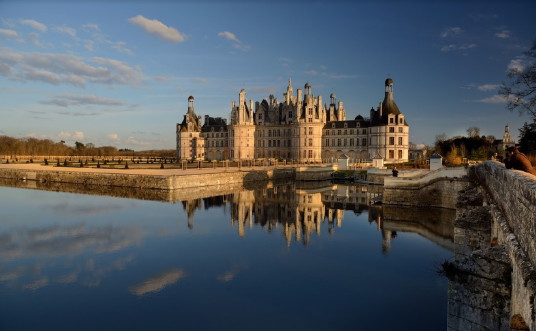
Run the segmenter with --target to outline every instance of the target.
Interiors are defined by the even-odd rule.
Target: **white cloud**
[[[87,30],[94,30],[99,32],[101,31],[99,26],[96,24],[91,23],[87,24],[81,25],[83,26],[81,27]]]
[[[89,51],[93,51],[94,49],[94,41],[90,40],[86,40],[84,46],[85,49]]]
[[[500,95],[494,95],[494,96],[477,100],[476,101],[476,102],[492,104],[497,104],[504,103],[506,102],[506,98]]]
[[[2,36],[10,38],[14,38],[18,37],[18,33],[16,31],[7,29],[1,29],[0,27],[0,36]]]
[[[234,48],[244,51],[248,51],[251,47],[248,45],[243,44],[241,40],[233,33],[228,31],[222,31],[224,32],[219,32],[217,35],[226,39],[234,42],[233,45]]]
[[[80,131],[75,131],[74,133],[68,132],[63,132],[63,131],[58,134],[58,138],[65,139],[76,139],[83,140],[84,138],[84,133]]]
[[[460,51],[468,50],[474,48],[475,48],[479,45],[472,43],[474,44],[451,44],[442,46],[440,50],[443,52]]]
[[[510,33],[512,33],[508,30],[502,30],[502,31],[495,33],[495,37],[499,38],[504,39],[510,38]]]
[[[62,26],[56,27],[56,31],[57,31],[64,34],[68,35],[72,37],[75,37],[76,35],[76,31],[74,28],[68,27],[64,25]]]
[[[29,26],[42,32],[44,32],[48,30],[48,27],[44,24],[34,20],[26,19],[27,20],[22,20],[20,21],[22,25],[23,24]]]
[[[118,100],[107,98],[100,97],[93,95],[74,94],[64,93],[66,94],[57,95],[54,99],[47,101],[41,101],[42,104],[54,105],[62,107],[77,106],[91,105],[112,106],[123,106],[127,104]]]
[[[133,67],[117,60],[99,57],[92,58],[90,62],[98,65],[87,64],[85,60],[77,56],[68,54],[43,53],[35,52],[19,52],[8,49],[0,49],[0,64],[8,65],[11,69],[7,75],[5,72],[0,71],[3,75],[19,81],[41,81],[56,85],[62,83],[70,84],[79,87],[83,87],[89,82],[103,84],[110,84],[139,85],[144,75],[139,67]]]
[[[526,64],[525,62],[525,58],[523,57],[518,57],[518,58],[511,60],[507,67],[508,71],[513,73],[517,72],[520,72],[524,70]]]
[[[143,141],[137,140],[136,138],[132,137],[128,137],[125,141],[125,143],[128,143],[133,145],[142,146],[146,146],[150,145],[150,143]]]
[[[129,55],[133,55],[134,54],[132,50],[126,47],[126,42],[121,41],[115,42],[108,41],[111,45],[110,47],[115,50],[119,52],[124,53]]]
[[[440,33],[441,38],[453,37],[461,34],[462,32],[463,34],[463,29],[459,27],[450,27],[445,29]]]
[[[137,25],[143,29],[150,34],[158,37],[166,41],[173,42],[182,42],[186,40],[186,36],[173,27],[170,27],[157,20],[153,20],[145,18],[141,15],[138,15],[127,20],[131,23]]]
[[[191,80],[193,83],[200,84],[206,84],[210,81],[209,80],[205,78],[197,77],[198,78],[194,78]]]
[[[495,90],[501,86],[497,84],[485,84],[477,87],[478,90],[482,91],[486,91]]]
[[[229,40],[234,41],[238,43],[242,43],[241,42],[236,36],[234,33],[228,31],[218,32],[218,36],[223,37]]]
[[[39,39],[38,40],[39,34],[34,32],[33,32],[28,34],[28,40],[33,44],[36,46],[41,47],[43,47],[43,45]]]
[[[119,138],[118,134],[112,133],[108,134],[107,133],[106,137],[111,140],[115,140],[113,141],[119,140]]]

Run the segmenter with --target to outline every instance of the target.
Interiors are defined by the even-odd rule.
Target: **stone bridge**
[[[448,330],[536,330],[536,177],[520,171],[506,170],[501,162],[487,161],[458,172],[446,170],[435,172],[413,178],[385,178],[384,204],[407,205],[431,205],[457,209],[454,226],[454,259],[443,263],[443,271],[449,279]]]

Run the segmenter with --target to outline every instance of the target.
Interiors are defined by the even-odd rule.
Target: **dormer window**
[[[335,123],[332,123],[332,128],[335,128]]]
[[[344,124],[344,128],[347,128],[348,126],[349,125],[345,122]]]

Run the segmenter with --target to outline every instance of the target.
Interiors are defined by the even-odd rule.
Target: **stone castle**
[[[193,96],[188,97],[188,109],[182,122],[176,125],[177,148],[176,153],[177,160],[236,160],[269,159],[304,162],[330,162],[344,155],[352,162],[360,162],[374,158],[382,158],[388,163],[407,162],[409,149],[409,125],[393,99],[393,80],[389,77],[385,82],[385,97],[376,110],[372,108],[368,118],[359,115],[352,120],[346,120],[346,111],[342,101],[337,101],[335,94],[331,93],[329,106],[323,104],[322,96],[313,96],[310,83],[305,84],[304,89],[297,89],[294,96],[292,83],[290,80],[281,102],[272,95],[260,102],[247,101],[245,89],[240,91],[238,102],[232,101],[230,124],[225,118],[205,116],[205,121],[195,113]]]

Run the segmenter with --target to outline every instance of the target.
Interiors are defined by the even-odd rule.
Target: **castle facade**
[[[343,101],[337,101],[335,94],[331,94],[329,107],[322,103],[322,96],[313,96],[310,83],[305,84],[304,89],[297,89],[294,96],[291,80],[281,102],[272,95],[260,102],[246,101],[246,90],[240,90],[238,102],[232,101],[230,124],[226,119],[206,116],[204,122],[195,113],[193,96],[188,97],[188,109],[182,123],[177,124],[176,130],[177,144],[176,156],[178,160],[230,160],[273,159],[304,162],[320,162],[333,161],[345,153],[352,163],[380,156],[388,163],[407,162],[409,149],[409,125],[393,99],[393,80],[389,78],[385,81],[385,97],[376,109],[372,108],[367,119],[360,115],[351,120],[347,120]]]

